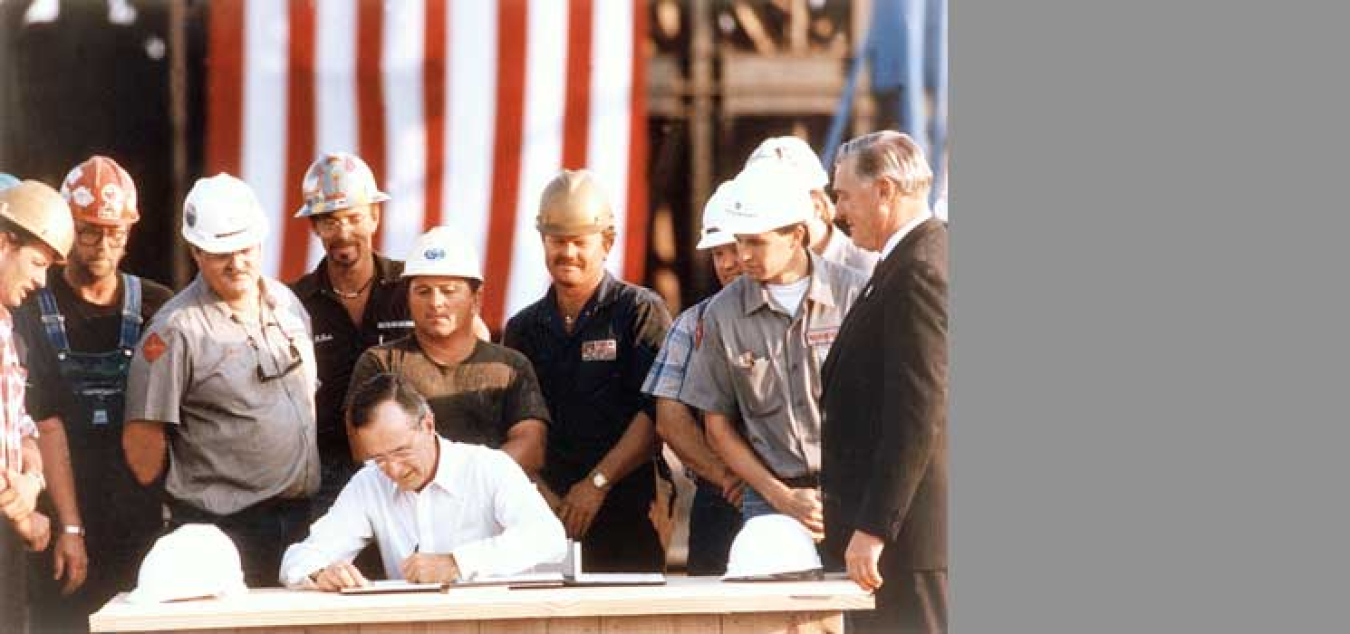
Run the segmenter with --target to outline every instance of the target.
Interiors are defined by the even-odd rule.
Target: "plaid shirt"
[[[27,373],[21,364],[15,344],[13,321],[8,311],[0,306],[0,468],[22,471],[21,440],[27,436],[36,436],[36,425],[26,411],[24,404]]]
[[[641,389],[644,393],[661,398],[677,399],[684,384],[689,360],[698,343],[700,329],[704,311],[712,295],[684,311],[674,321]]]

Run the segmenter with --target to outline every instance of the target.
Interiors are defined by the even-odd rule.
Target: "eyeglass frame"
[[[428,406],[422,405],[416,417],[416,425],[409,441],[403,445],[380,455],[367,457],[365,461],[379,467],[392,461],[401,464],[412,458],[415,450],[415,444],[423,432],[428,431],[422,427],[422,422],[431,412]]]
[[[89,223],[76,227],[76,240],[79,245],[89,247],[96,246],[105,241],[112,248],[119,248],[125,246],[130,239],[130,228],[118,227],[110,227]],[[91,240],[87,238],[96,235],[98,236]],[[117,233],[106,233],[109,229]]]
[[[361,211],[348,216],[344,218],[340,218],[335,215],[336,212],[312,218],[314,227],[319,233],[327,235],[338,232],[343,227],[353,229],[372,217],[368,211]]]
[[[248,343],[254,351],[257,362],[255,373],[260,383],[267,383],[287,376],[303,365],[304,361],[303,356],[296,344],[294,337],[287,333],[276,320],[262,323],[261,329],[265,330],[268,325],[276,326],[287,339],[289,352],[291,359],[289,365],[278,374],[270,375],[263,369],[261,348],[252,334],[245,327],[245,332]]]

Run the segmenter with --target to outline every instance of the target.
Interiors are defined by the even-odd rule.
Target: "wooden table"
[[[615,633],[728,634],[762,632],[843,632],[842,611],[874,608],[874,598],[846,579],[834,576],[818,582],[724,583],[714,577],[669,576],[666,586],[508,589],[503,587],[459,588],[445,593],[353,596],[281,589],[258,589],[233,599],[214,599],[144,605],[129,604],[119,595],[90,617],[93,632],[159,631],[236,632],[240,634],[287,633],[328,634],[340,632],[407,634],[491,634],[501,632],[568,633]]]

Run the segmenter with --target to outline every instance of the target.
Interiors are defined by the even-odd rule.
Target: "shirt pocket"
[[[747,365],[736,364],[733,374],[737,383],[737,396],[741,401],[742,410],[751,416],[766,417],[777,413],[783,405],[778,386],[777,373],[773,371],[772,363],[766,358],[758,358]]]

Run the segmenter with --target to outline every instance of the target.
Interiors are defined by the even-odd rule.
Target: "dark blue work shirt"
[[[640,390],[672,320],[663,300],[652,290],[614,279],[607,271],[598,287],[579,314],[572,333],[567,333],[552,287],[541,300],[521,310],[507,322],[502,343],[521,352],[532,362],[554,422],[549,428],[545,474],[551,485],[566,486],[589,473],[622,437],[634,416],[642,410],[654,419],[654,400]]]

